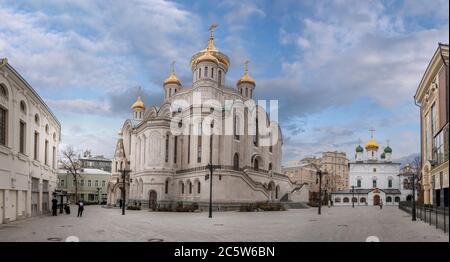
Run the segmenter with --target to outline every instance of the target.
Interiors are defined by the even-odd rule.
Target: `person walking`
[[[380,204],[379,202],[380,209],[381,211],[383,204],[383,202],[380,198]]]
[[[122,208],[122,207],[123,202],[121,198],[119,201],[119,207]]]
[[[57,204],[58,202],[56,198],[54,197],[52,200],[52,216],[57,216]]]
[[[80,200],[78,203],[78,212],[77,217],[82,217],[82,214],[84,209],[84,205],[83,200]]]

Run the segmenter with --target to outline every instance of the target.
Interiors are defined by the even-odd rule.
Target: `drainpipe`
[[[424,163],[422,152],[424,146],[423,143],[423,129],[422,116],[423,118],[422,110],[422,106],[416,102],[416,98],[414,95],[414,103],[418,108],[419,106],[420,116],[420,152],[419,157],[420,155],[420,172],[422,172],[422,168]],[[420,187],[421,191],[423,192],[423,186]],[[423,175],[422,173],[422,179],[421,179],[423,182]],[[424,201],[424,199],[421,200]]]

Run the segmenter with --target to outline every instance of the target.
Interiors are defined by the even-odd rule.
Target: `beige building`
[[[327,190],[329,192],[335,192],[333,191],[348,189],[349,173],[348,165],[349,161],[344,152],[331,151],[329,152],[323,152],[321,157],[307,157],[300,160],[293,160],[287,161],[283,168],[283,172],[287,175],[294,181],[301,183],[307,183],[310,187],[310,191],[315,192],[319,192],[315,166],[321,166],[321,169],[327,171],[327,175],[324,175],[322,179],[322,188]]]
[[[333,192],[340,190],[348,189],[349,185],[349,161],[345,153],[341,152],[334,151],[332,152],[323,152],[321,159],[322,168],[328,172],[329,189]]]
[[[422,180],[423,200],[424,204],[431,204],[439,207],[448,206],[449,192],[449,122],[449,80],[448,76],[449,72],[449,48],[448,44],[439,44],[424,74],[414,97],[416,104],[420,107],[421,127],[421,140]]]
[[[5,59],[0,59],[0,223],[7,223],[19,219],[38,215],[49,212],[52,195],[56,187],[57,178],[56,171],[56,166],[58,147],[60,140],[60,123],[42,99],[18,72]]]

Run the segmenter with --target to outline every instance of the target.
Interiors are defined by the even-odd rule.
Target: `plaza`
[[[0,241],[5,242],[25,241],[30,242],[64,241],[68,236],[76,236],[81,242],[92,241],[119,241],[134,242],[163,241],[167,242],[194,241],[220,242],[225,241],[260,241],[277,242],[282,241],[331,242],[364,242],[370,236],[376,236],[382,242],[435,242],[448,242],[448,235],[433,227],[420,221],[413,222],[408,214],[394,206],[385,206],[381,211],[379,207],[367,206],[354,208],[348,207],[324,207],[321,215],[317,215],[317,208],[295,209],[279,212],[215,212],[212,219],[208,218],[208,212],[190,213],[137,211],[127,210],[126,215],[121,215],[121,211],[117,208],[106,208],[99,206],[86,206],[82,219],[76,216],[76,207],[72,206],[70,215],[60,214],[56,217],[48,216],[35,217],[0,225]]]

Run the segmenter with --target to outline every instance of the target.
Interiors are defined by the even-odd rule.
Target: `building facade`
[[[81,168],[78,179],[78,191],[79,199],[83,200],[87,203],[102,203],[106,204],[107,198],[107,187],[109,182],[111,178],[111,173],[100,169],[88,168]],[[75,180],[72,174],[68,173],[67,170],[59,169],[58,172],[58,189],[62,191],[67,193],[68,200],[72,203],[75,203],[76,199]]]
[[[421,129],[421,152],[422,174],[421,186],[423,195],[423,200],[424,204],[433,205],[439,207],[448,206],[449,196],[449,95],[449,48],[448,44],[439,44],[425,72],[414,97],[416,104],[420,107]]]
[[[111,171],[112,160],[104,157],[103,155],[92,156],[90,150],[86,150],[83,154],[83,156],[78,158],[81,164],[82,169],[83,168],[98,169],[103,170],[110,173]]]
[[[209,162],[214,166],[213,177],[213,208],[217,210],[236,209],[242,204],[259,201],[307,201],[308,194],[303,185],[297,185],[281,172],[281,156],[282,136],[278,123],[270,120],[262,107],[251,107],[256,86],[255,81],[249,76],[247,66],[244,74],[237,82],[236,87],[225,86],[225,79],[230,63],[229,58],[214,46],[214,38],[212,30],[207,47],[191,57],[192,87],[184,88],[172,69],[172,74],[163,82],[164,94],[164,101],[160,108],[155,106],[147,107],[139,97],[132,107],[133,118],[125,121],[119,133],[108,192],[108,204],[115,205],[122,197],[122,189],[125,183],[126,201],[138,201],[152,209],[158,206],[173,205],[180,201],[187,203],[197,202],[200,207],[208,206],[210,191]],[[120,170],[131,169],[130,179],[123,181]]]
[[[0,223],[7,223],[19,219],[38,215],[49,212],[52,195],[56,187],[57,180],[56,169],[58,147],[60,140],[61,128],[60,123],[48,107],[36,92],[8,62],[6,58],[0,60]]]
[[[322,153],[321,162],[323,169],[327,171],[327,180],[329,184],[328,188],[329,188],[330,192],[334,192],[338,190],[343,190],[348,188],[349,182],[349,160],[344,152],[331,151]]]
[[[299,184],[304,184],[308,185],[309,191],[312,192],[319,192],[319,183],[317,179],[316,169],[312,165],[311,163],[307,161],[295,160],[291,160],[286,163],[283,167],[282,172],[288,176],[291,180]]]
[[[349,187],[344,190],[339,190],[332,193],[331,198],[335,206],[336,205],[366,205],[373,206],[382,204],[387,205],[398,205],[400,201],[405,201],[411,198],[411,190],[402,186],[403,178],[400,174],[400,163],[396,163],[392,161],[392,149],[388,144],[384,149],[380,155],[378,152],[380,146],[372,136],[365,146],[365,153],[364,148],[360,145],[356,146],[355,162],[350,162],[349,177]]]

